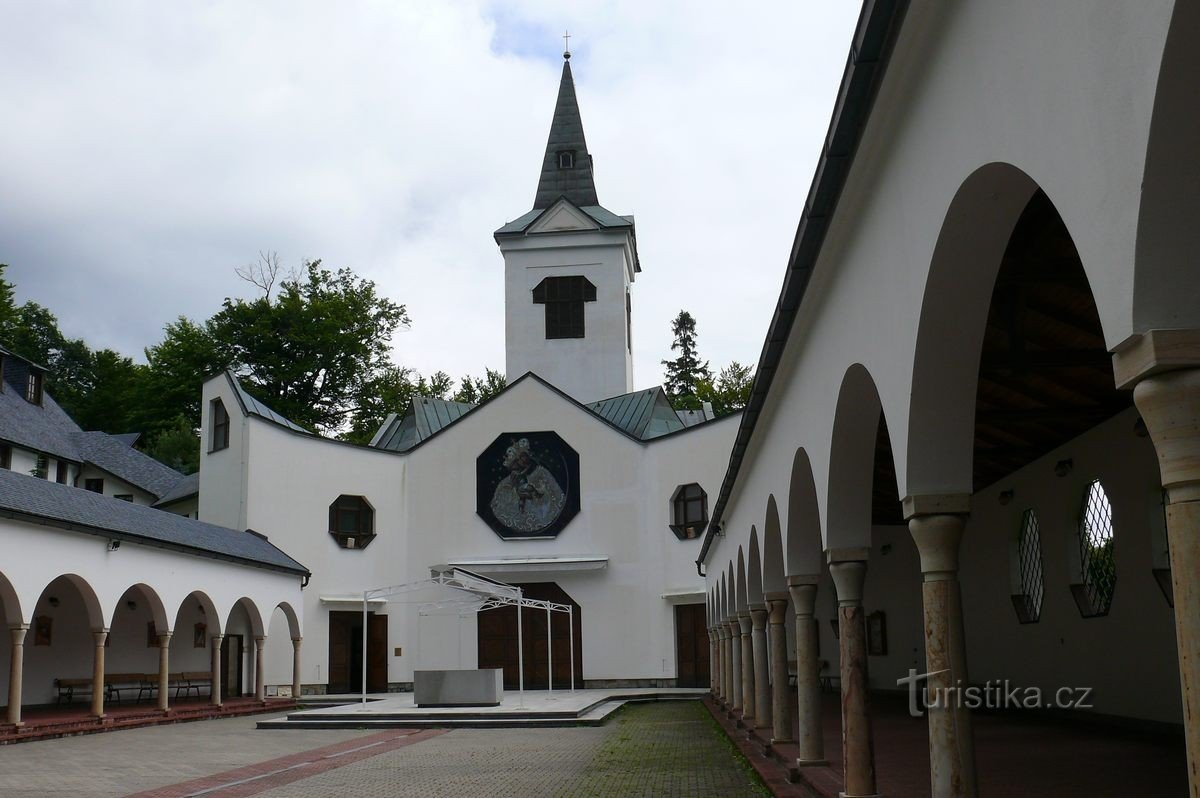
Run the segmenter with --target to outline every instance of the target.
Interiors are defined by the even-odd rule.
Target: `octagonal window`
[[[677,537],[682,540],[696,539],[701,534],[708,520],[707,511],[707,494],[698,483],[688,483],[677,487],[671,498],[671,522],[670,527]]]
[[[340,495],[329,507],[329,532],[340,547],[348,549],[363,549],[375,538],[374,525],[374,508],[363,496],[351,495]]]

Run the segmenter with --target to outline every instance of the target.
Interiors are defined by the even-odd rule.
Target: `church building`
[[[433,567],[452,566],[522,587],[528,597],[572,605],[575,616],[555,615],[526,611],[522,619],[525,685],[546,688],[552,659],[554,688],[570,685],[573,658],[575,686],[707,686],[709,669],[703,581],[695,566],[701,536],[737,426],[737,415],[714,420],[710,411],[676,411],[661,387],[633,390],[631,307],[634,281],[641,270],[633,217],[605,209],[598,196],[567,54],[532,208],[494,232],[504,262],[507,389],[478,406],[422,397],[384,422],[368,448],[322,438],[289,422],[249,396],[230,373],[205,383],[198,511],[203,521],[259,532],[313,570],[303,598],[304,637],[300,677],[305,692],[345,693],[362,689],[364,637],[368,691],[407,689],[415,669],[504,667],[507,686],[518,686],[516,611],[512,607],[450,615],[428,612],[416,598],[373,603],[364,625],[362,591],[427,579]],[[291,683],[289,671],[273,672],[271,663],[290,664],[288,641],[267,636],[268,685]]]

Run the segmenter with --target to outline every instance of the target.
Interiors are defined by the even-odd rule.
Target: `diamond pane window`
[[[1093,617],[1106,615],[1110,608],[1115,588],[1116,572],[1113,520],[1111,504],[1099,481],[1095,479],[1087,488],[1081,514],[1079,529],[1081,584],[1071,585],[1076,602],[1083,617]]]
[[[1044,574],[1040,542],[1040,529],[1036,514],[1031,508],[1023,513],[1017,545],[1017,550],[1021,592],[1011,597],[1020,623],[1033,623],[1039,620],[1044,594]]]

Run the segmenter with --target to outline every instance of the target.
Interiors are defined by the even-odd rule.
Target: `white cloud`
[[[643,272],[634,289],[636,378],[640,387],[658,382],[670,341],[669,320],[683,307],[699,318],[701,352],[715,365],[757,359],[845,60],[857,9],[845,2],[723,5],[631,2],[564,4],[558,1],[410,3],[22,3],[0,2],[0,173],[0,262],[8,262],[19,296],[50,306],[68,334],[134,355],[160,338],[162,325],[180,314],[204,319],[229,295],[250,293],[232,271],[272,248],[290,265],[318,256],[331,266],[349,265],[409,307],[415,325],[395,339],[395,359],[426,372],[442,368],[455,375],[503,366],[502,263],[490,233],[530,208],[557,88],[562,28],[571,29],[574,74],[602,204],[637,217]]]

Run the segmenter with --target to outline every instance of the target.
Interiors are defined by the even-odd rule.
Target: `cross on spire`
[[[564,41],[564,54],[563,52],[564,59],[569,59],[571,56],[569,48],[569,40],[571,37],[569,31],[565,30],[563,35]]]

